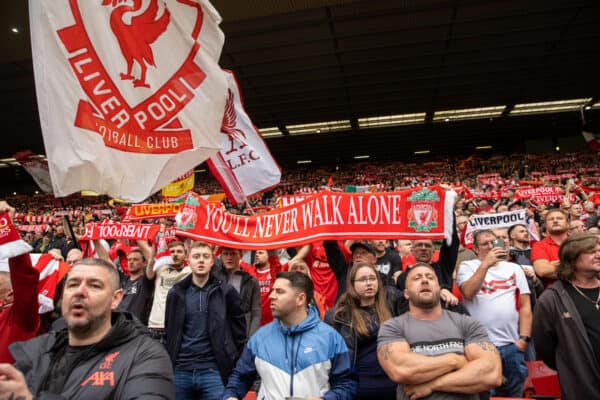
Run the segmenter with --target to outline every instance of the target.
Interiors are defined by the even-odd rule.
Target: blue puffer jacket
[[[276,320],[258,330],[250,339],[229,380],[223,399],[231,397],[243,398],[258,374],[263,381],[257,396],[258,400],[279,400],[289,397],[322,397],[328,400],[351,400],[357,391],[357,380],[352,371],[350,355],[343,339],[334,329],[320,320],[316,308],[311,305],[307,318],[299,324],[291,327],[286,327]]]

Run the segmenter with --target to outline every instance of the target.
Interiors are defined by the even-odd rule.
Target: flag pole
[[[68,214],[66,211],[66,207],[63,198],[59,198],[62,206],[65,211],[65,213],[63,216],[64,221],[66,221],[69,232],[73,240],[76,249],[81,250],[82,250],[76,237]]]
[[[245,201],[245,203],[247,207],[250,211],[251,215],[254,216],[256,215],[247,198]]]

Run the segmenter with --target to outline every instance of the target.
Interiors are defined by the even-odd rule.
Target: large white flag
[[[55,195],[61,197],[80,190],[89,190],[135,202],[142,200],[217,152],[221,145],[220,127],[227,96],[227,82],[218,63],[225,36],[218,27],[221,17],[207,0],[30,0],[29,5],[35,80],[42,131]]]
[[[280,182],[281,170],[244,108],[241,91],[232,71],[223,70],[228,82],[228,97],[221,128],[222,138],[222,147],[218,154],[210,158],[207,162],[212,172],[221,184],[229,199],[234,203],[243,203],[247,197],[275,186]]]

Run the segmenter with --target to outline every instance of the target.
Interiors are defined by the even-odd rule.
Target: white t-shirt
[[[529,294],[530,292],[524,273],[519,265],[509,262],[502,261],[489,268],[480,289],[472,300],[464,298],[463,303],[473,318],[481,322],[486,329],[491,341],[497,346],[504,346],[515,342],[519,337],[519,327],[518,300],[520,294]],[[479,267],[482,262],[478,259],[461,262],[456,280],[459,287],[473,275]]]
[[[187,266],[180,270],[175,269],[168,265],[160,268],[155,277],[155,286],[154,297],[151,312],[149,318],[148,327],[153,328],[164,329],[165,313],[166,302],[168,291],[177,283],[185,278],[191,273],[191,269]]]

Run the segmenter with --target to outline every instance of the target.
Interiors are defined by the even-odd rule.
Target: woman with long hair
[[[389,379],[379,364],[377,357],[377,337],[380,326],[392,316],[380,275],[374,266],[363,263],[357,263],[351,267],[349,272],[346,292],[341,295],[336,304],[327,314],[325,321],[336,329],[344,338],[352,356],[354,366],[359,382],[358,392],[355,399],[362,400],[367,399],[396,400],[396,384]]]

